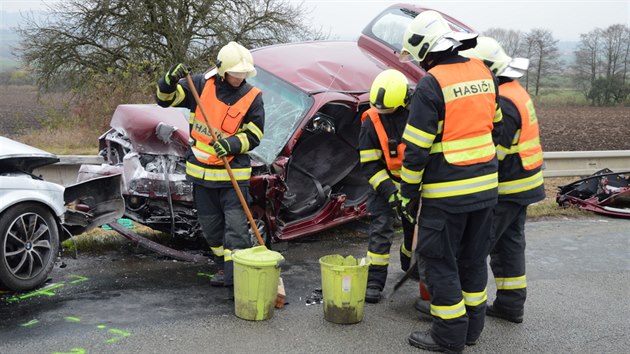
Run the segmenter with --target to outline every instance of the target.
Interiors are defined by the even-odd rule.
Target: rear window
[[[373,22],[371,29],[374,38],[375,38],[387,45],[398,52],[402,51],[402,40],[405,31],[410,22],[419,14],[417,12],[405,9],[392,9],[389,11],[384,13]],[[469,32],[468,30],[454,23],[444,16],[454,31]]]

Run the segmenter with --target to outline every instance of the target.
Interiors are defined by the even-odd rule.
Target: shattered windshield
[[[282,80],[272,75],[260,68],[257,68],[257,76],[246,80],[251,84],[258,88],[262,91],[265,113],[264,135],[260,145],[249,153],[253,158],[269,166],[280,152],[285,145],[292,134],[300,123],[304,115],[309,110],[314,100],[304,92]]]

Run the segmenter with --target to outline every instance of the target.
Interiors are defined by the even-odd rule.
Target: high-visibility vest
[[[400,178],[400,171],[402,167],[402,163],[404,156],[405,144],[401,142],[397,146],[396,158],[391,156],[389,146],[389,138],[379,116],[378,111],[374,108],[370,108],[363,113],[362,118],[362,122],[369,117],[373,124],[379,140],[386,163],[388,169],[393,176]]]
[[[532,170],[542,165],[543,161],[543,154],[540,142],[538,121],[532,100],[526,91],[517,80],[500,84],[500,95],[506,97],[516,106],[521,118],[521,122],[520,135],[518,139],[518,146],[516,150],[520,157],[524,170]]]
[[[219,100],[216,95],[215,77],[207,80],[200,98],[200,102],[208,116],[208,121],[215,131],[219,139],[231,136],[237,133],[241,126],[242,121],[252,103],[256,97],[261,91],[252,86],[248,92],[233,105],[228,105]],[[212,146],[213,141],[212,136],[201,112],[200,105],[197,105],[191,135],[195,140],[192,151],[198,161],[208,165],[223,165],[223,161],[217,157]],[[227,156],[228,162],[232,160],[235,156]]]
[[[491,73],[481,61],[475,59],[471,59],[467,62],[436,66],[428,71],[437,81],[442,89],[445,105],[445,114],[444,125],[441,142],[434,143],[431,149],[431,153],[442,152],[447,162],[454,165],[470,165],[489,161],[494,158],[496,151],[492,138],[493,122],[496,109],[496,94],[494,82]]]

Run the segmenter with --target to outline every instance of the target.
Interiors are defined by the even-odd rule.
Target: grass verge
[[[107,230],[99,227],[82,234],[73,237],[62,242],[62,247],[65,253],[72,254],[77,252],[92,253],[99,253],[127,249],[135,247],[129,240],[113,230]],[[141,236],[162,244],[170,244],[173,240],[172,236],[166,233],[160,232],[134,222],[132,231]]]

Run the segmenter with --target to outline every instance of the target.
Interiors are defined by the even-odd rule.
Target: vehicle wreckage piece
[[[208,262],[209,258],[205,256],[192,254],[184,251],[180,251],[160,244],[143,237],[131,231],[116,223],[109,223],[107,225],[120,234],[134,243],[147,249],[178,260],[201,263]]]
[[[614,172],[609,169],[602,169],[587,177],[563,186],[559,186],[559,191],[556,198],[556,202],[562,207],[576,206],[581,209],[595,212],[601,214],[630,219],[630,171]]]

